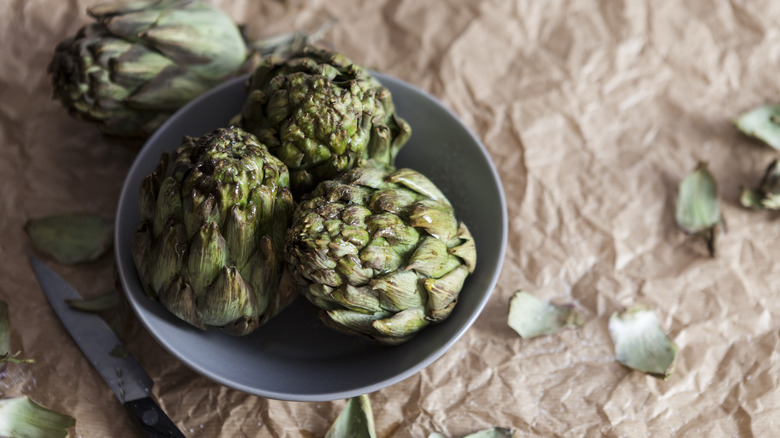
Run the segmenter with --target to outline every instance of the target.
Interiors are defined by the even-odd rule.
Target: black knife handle
[[[144,433],[144,436],[151,438],[186,438],[182,433],[164,412],[150,397],[147,397],[123,403],[125,407],[131,414],[136,423]]]

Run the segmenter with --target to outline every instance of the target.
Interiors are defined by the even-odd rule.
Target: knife
[[[40,260],[30,254],[29,259],[41,287],[57,315],[74,340],[131,415],[146,437],[161,437],[184,438],[182,433],[151,397],[152,380],[139,364],[127,351],[119,339],[104,321],[97,315],[73,309],[65,300],[82,298],[71,285]]]

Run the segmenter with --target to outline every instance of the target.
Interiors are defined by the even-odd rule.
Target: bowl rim
[[[468,126],[452,111],[431,94],[404,81],[372,70],[371,73],[384,85],[390,82],[408,92],[418,94],[440,109],[461,126],[484,160],[490,170],[491,181],[496,186],[501,215],[500,242],[497,254],[497,260],[487,285],[486,291],[464,323],[443,343],[409,367],[396,373],[391,376],[360,387],[324,393],[295,394],[278,391],[260,389],[242,384],[221,375],[216,375],[196,362],[181,357],[176,348],[169,340],[154,329],[145,309],[131,296],[128,275],[137,275],[133,264],[129,272],[121,261],[125,261],[130,248],[125,246],[123,219],[121,214],[131,190],[138,191],[137,187],[130,187],[131,182],[144,164],[140,158],[143,152],[164,135],[169,127],[188,115],[193,107],[199,106],[203,100],[236,86],[237,82],[246,82],[251,74],[241,75],[228,80],[212,88],[189,102],[173,114],[144,144],[137,154],[125,177],[117,204],[115,218],[116,224],[114,232],[114,254],[121,285],[134,313],[145,329],[165,350],[193,371],[221,385],[250,394],[278,400],[293,401],[326,401],[347,398],[376,391],[400,382],[416,374],[440,358],[457,342],[463,337],[482,313],[494,291],[503,267],[508,237],[508,215],[505,194],[499,174],[486,147]]]

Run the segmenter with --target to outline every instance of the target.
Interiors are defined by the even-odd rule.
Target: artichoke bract
[[[59,43],[49,67],[52,76],[53,94],[68,110],[73,117],[97,123],[103,133],[114,136],[145,138],[157,129],[176,110],[195,97],[240,71],[248,55],[248,50],[238,26],[219,9],[199,0],[135,0],[95,5],[87,11],[97,22],[82,27],[75,36]]]
[[[780,210],[780,160],[775,159],[768,165],[762,178],[757,187],[750,189],[743,188],[740,198],[741,204],[746,207],[757,209]]]
[[[299,51],[281,56],[266,57],[255,70],[248,84],[248,96],[240,113],[232,120],[235,124],[256,135],[278,157],[287,165],[290,172],[292,190],[296,196],[311,191],[318,182],[331,178],[368,160],[374,160],[378,165],[393,166],[396,155],[412,134],[408,123],[396,114],[391,93],[365,69],[342,55],[312,46],[308,46]]]
[[[141,284],[148,295],[156,299],[179,318],[199,328],[220,327],[230,334],[241,335],[249,333],[286,307],[297,296],[283,268],[284,240],[294,206],[288,186],[289,176],[286,167],[252,135],[237,128],[221,128],[201,137],[187,137],[173,155],[163,154],[156,170],[143,179],[139,195],[141,222],[132,238],[132,253]]]
[[[445,320],[454,308],[466,278],[475,269],[477,248],[466,225],[457,219],[450,203],[444,195],[427,177],[411,169],[392,171],[365,167],[352,169],[337,178],[320,183],[313,192],[296,207],[286,241],[286,260],[294,281],[303,295],[321,310],[320,315],[325,325],[347,333],[362,335],[381,344],[393,345],[403,343],[425,327]]]

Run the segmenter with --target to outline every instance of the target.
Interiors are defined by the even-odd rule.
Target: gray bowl
[[[222,385],[262,397],[295,401],[326,401],[351,397],[376,391],[410,377],[442,356],[470,327],[482,311],[496,283],[503,260],[507,231],[506,205],[500,181],[483,145],[453,114],[429,95],[399,80],[380,74],[375,75],[392,92],[399,114],[411,124],[414,133],[397,158],[397,166],[413,168],[425,174],[441,189],[454,205],[457,216],[467,224],[476,242],[478,259],[475,271],[466,281],[457,305],[449,318],[441,324],[427,328],[407,343],[393,347],[378,346],[358,338],[337,333],[323,326],[310,308],[299,300],[247,337],[233,337],[215,329],[201,331],[180,321],[142,291],[132,259],[130,241],[139,221],[138,190],[142,178],[154,169],[162,152],[177,149],[184,135],[200,136],[216,128],[227,126],[229,119],[238,112],[246,95],[244,77],[231,80],[204,94],[180,110],[151,137],[139,153],[125,180],[116,212],[115,252],[120,278],[128,299],[140,321],[162,346],[193,370]]]

